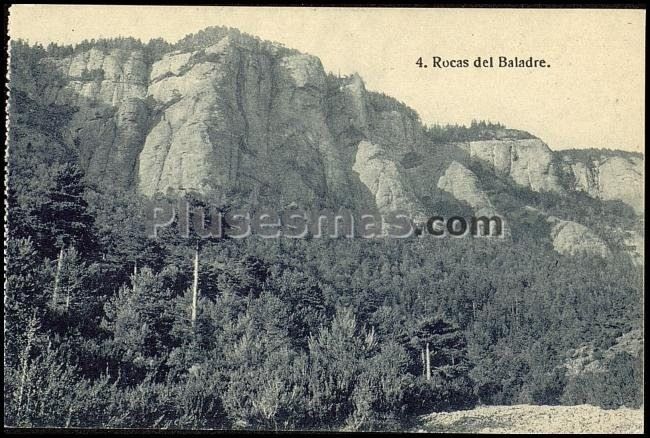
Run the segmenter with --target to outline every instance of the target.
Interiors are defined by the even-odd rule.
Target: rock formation
[[[12,97],[24,108],[13,115],[13,138],[48,155],[54,148],[61,154],[74,149],[91,182],[135,190],[147,196],[187,191],[230,196],[232,203],[283,205],[294,203],[306,207],[339,207],[387,211],[400,209],[422,219],[443,195],[469,205],[478,215],[495,215],[494,189],[487,195],[484,178],[494,178],[522,189],[563,196],[575,190],[604,201],[619,200],[633,207],[637,214],[643,214],[643,157],[615,152],[587,159],[574,153],[553,153],[543,141],[520,131],[503,129],[474,141],[439,144],[431,142],[415,111],[383,94],[368,91],[359,75],[339,77],[326,73],[318,58],[230,30],[219,29],[209,42],[179,45],[156,54],[143,48],[109,48],[101,43],[63,55],[43,55],[33,66],[12,62]],[[553,246],[561,253],[574,254],[583,250],[605,255],[608,247],[584,226],[559,218],[553,222]],[[38,130],[32,129],[35,106],[54,121]],[[489,173],[472,172],[477,162]]]
[[[609,249],[605,242],[584,225],[571,221],[562,220],[550,215],[547,219],[552,225],[551,232],[551,236],[553,247],[558,253],[566,255],[579,255],[584,254],[593,255],[597,255],[604,258],[610,255]]]
[[[563,190],[558,177],[558,170],[554,163],[552,152],[545,143],[538,139],[522,139],[518,140],[494,140],[469,142],[469,149],[470,157],[484,162],[498,175],[508,176],[517,184],[535,191],[562,192]]]
[[[66,105],[79,108],[70,122],[69,129],[72,141],[77,147],[81,162],[90,178],[97,181],[126,186],[133,184],[138,156],[148,129],[147,123],[148,111],[145,104],[148,82],[148,70],[142,51],[129,51],[117,49],[106,51],[94,49],[61,59],[46,58],[42,61],[45,68],[53,70],[57,79],[49,81],[41,92],[44,104]]]
[[[494,216],[496,212],[486,193],[480,187],[479,181],[475,174],[454,160],[438,181],[438,188],[449,193],[455,198],[468,204],[473,208],[477,216]]]
[[[644,208],[644,199],[643,186],[644,179],[643,158],[627,154],[623,156],[600,156],[587,161],[579,161],[569,155],[563,156],[565,170],[574,180],[573,189],[584,192],[592,197],[604,200],[619,200],[631,206],[637,214],[643,214]]]
[[[364,140],[359,144],[353,170],[358,173],[360,179],[374,197],[376,207],[380,212],[387,213],[394,211],[406,212],[417,221],[426,221],[425,211],[416,196],[406,178],[400,164],[388,158],[386,153],[381,147]]]

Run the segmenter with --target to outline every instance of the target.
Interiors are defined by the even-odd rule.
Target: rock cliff
[[[474,173],[454,160],[438,181],[438,188],[451,194],[453,197],[470,205],[478,216],[494,216],[496,212],[486,193],[480,187],[480,182]]]
[[[470,158],[479,160],[487,164],[497,175],[508,176],[517,184],[535,191],[562,192],[563,188],[558,177],[558,170],[554,162],[553,153],[545,143],[538,139],[520,139],[516,140],[493,140],[468,142]]]
[[[634,154],[624,154],[620,156],[599,154],[581,159],[568,153],[562,153],[563,171],[570,177],[571,189],[586,193],[592,197],[608,201],[613,200],[619,200],[631,206],[637,214],[644,214],[644,177],[643,158]]]
[[[371,141],[395,162],[422,142],[423,128],[414,112],[387,97],[367,92],[359,75],[342,78],[328,77],[318,58],[259,41],[249,36],[234,33],[226,35],[217,43],[191,51],[174,51],[149,64],[141,51],[91,49],[68,57],[42,59],[42,66],[55,72],[58,80],[49,81],[39,95],[46,104],[66,105],[78,108],[67,127],[88,176],[96,181],[135,188],[145,195],[191,190],[206,193],[233,193],[254,203],[262,199],[295,201],[308,205],[327,203],[342,206],[373,206],[375,196],[356,172],[363,171],[361,162],[352,170],[361,141]]]
[[[558,253],[566,255],[579,255],[584,254],[593,255],[597,255],[604,258],[610,256],[610,251],[606,243],[596,235],[587,227],[581,224],[571,221],[562,220],[553,216],[549,216],[547,220],[552,225],[551,232],[551,236],[553,247]]]
[[[405,175],[402,166],[389,158],[387,153],[379,146],[364,140],[358,144],[356,159],[353,170],[358,173],[359,178],[374,197],[375,205],[380,212],[387,213],[394,211],[407,212],[417,221],[426,221],[425,210],[417,198]]]
[[[604,240],[587,227],[574,221],[564,220],[530,206],[525,206],[524,210],[534,215],[549,225],[549,235],[550,241],[553,247],[558,253],[571,256],[582,255],[587,255],[603,257],[609,257],[611,253],[609,246]]]
[[[14,117],[13,137],[48,155],[48,147],[75,151],[90,181],[133,189],[147,196],[187,191],[229,197],[232,203],[283,205],[294,203],[307,207],[339,207],[387,211],[400,209],[420,218],[433,211],[437,202],[450,196],[480,214],[495,214],[495,187],[486,190],[488,180],[497,179],[520,189],[563,196],[578,191],[598,200],[626,202],[639,215],[643,213],[643,157],[616,152],[589,156],[575,152],[554,152],[541,140],[520,131],[502,129],[494,135],[482,135],[474,140],[441,144],[433,142],[413,109],[387,96],[367,90],[359,74],[343,77],[327,74],[318,58],[230,30],[219,29],[210,40],[195,39],[155,53],[141,45],[130,49],[98,44],[61,55],[46,52],[32,64],[12,62],[12,95],[21,115]],[[552,242],[559,252],[574,253],[586,245],[592,253],[605,254],[607,250],[587,228],[559,217],[553,225]],[[22,129],[34,125],[34,106],[55,116],[42,130]],[[477,173],[475,163],[487,171]]]
[[[117,49],[105,51],[94,49],[61,59],[46,58],[42,61],[43,67],[53,72],[58,80],[48,81],[40,92],[42,100],[46,105],[64,105],[78,108],[68,126],[70,139],[77,148],[81,162],[90,178],[96,181],[128,186],[133,183],[138,158],[147,130],[148,111],[145,102],[148,84],[148,69],[142,51],[130,51]]]

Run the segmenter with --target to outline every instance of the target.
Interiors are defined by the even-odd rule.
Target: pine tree
[[[40,251],[47,257],[53,259],[58,257],[60,250],[74,245],[83,254],[92,253],[96,248],[93,226],[94,220],[88,209],[88,205],[84,197],[85,193],[85,188],[83,180],[83,173],[78,165],[73,163],[64,163],[47,166],[41,164],[36,171],[41,173],[39,178],[34,177],[30,181],[30,186],[23,192],[18,201],[21,207],[32,219],[31,226],[27,228]]]
[[[11,239],[7,241],[6,275],[4,304],[5,314],[5,358],[9,361],[15,359],[17,338],[26,330],[28,320],[35,314],[42,316],[45,310],[45,304],[48,299],[48,289],[43,287],[52,277],[52,273],[39,256],[30,238]]]
[[[162,274],[154,274],[149,268],[144,268],[131,278],[131,286],[123,286],[118,293],[105,304],[105,316],[101,324],[103,328],[112,334],[111,346],[115,355],[122,356],[122,360],[142,369],[150,369],[173,348],[178,345],[173,336],[172,331],[175,321],[179,316],[174,313],[174,304],[173,299],[175,294],[164,286]]]

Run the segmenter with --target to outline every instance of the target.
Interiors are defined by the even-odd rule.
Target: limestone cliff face
[[[182,189],[208,193],[213,191],[244,194],[254,202],[260,197],[278,199],[312,205],[328,200],[343,205],[347,203],[362,203],[367,194],[352,173],[353,145],[342,144],[339,137],[346,131],[359,130],[356,140],[367,137],[368,126],[363,85],[358,78],[349,85],[333,92],[342,100],[346,98],[351,105],[348,109],[350,119],[337,123],[329,120],[328,97],[330,93],[325,72],[318,58],[309,55],[263,50],[252,40],[227,37],[218,43],[202,51],[191,53],[171,53],[152,66],[148,94],[157,105],[156,122],[147,137],[140,158],[138,189],[148,195]]]
[[[574,190],[585,192],[592,197],[604,200],[619,200],[631,206],[637,214],[642,214],[644,210],[643,187],[644,176],[643,159],[636,156],[600,156],[587,161],[581,161],[565,154],[563,158],[564,170],[573,180]]]
[[[507,177],[517,184],[535,191],[545,191],[561,194],[570,191],[581,191],[596,199],[608,200],[619,200],[631,206],[637,214],[642,214],[644,210],[643,192],[642,190],[644,178],[643,167],[643,158],[622,152],[619,156],[610,154],[597,156],[588,160],[577,158],[568,153],[551,151],[540,139],[502,139],[470,142],[459,144],[459,148],[467,152],[469,159],[478,160],[498,175]]]
[[[60,104],[75,104],[80,106],[91,101],[117,107],[132,98],[141,99],[145,96],[148,82],[147,77],[148,73],[143,53],[139,50],[131,51],[116,49],[105,51],[95,48],[64,59],[45,59],[44,63],[59,71],[69,82],[63,87],[55,85],[45,90],[45,100]]]
[[[205,192],[234,189],[241,185],[260,190],[265,176],[263,171],[271,165],[273,146],[268,135],[271,129],[270,105],[274,60],[272,56],[245,52],[226,40],[201,52],[169,54],[152,66],[148,94],[154,103],[154,122],[145,142],[140,158],[138,189],[146,195],[183,189]],[[322,192],[322,175],[315,173],[311,186],[316,196]],[[257,160],[265,166],[258,170],[254,165]],[[253,184],[253,178],[260,180]]]
[[[376,207],[380,212],[385,213],[397,211],[406,212],[417,221],[426,221],[425,210],[416,196],[407,178],[401,165],[390,159],[388,155],[383,148],[367,141],[362,141],[358,146],[355,163],[353,169],[358,174],[361,181],[369,190],[374,197]]]
[[[54,78],[38,93],[44,104],[66,105],[78,108],[69,125],[69,139],[76,147],[87,175],[94,180],[125,186],[132,184],[138,155],[146,135],[148,114],[145,103],[148,81],[148,70],[142,51],[110,50],[92,49],[61,60],[48,58],[42,60],[43,67],[53,72]]]
[[[44,57],[38,61],[38,74],[20,63],[12,63],[12,88],[26,95],[22,117],[30,118],[35,103],[46,113],[54,107],[67,109],[66,117],[51,117],[59,126],[34,130],[30,121],[16,123],[11,136],[43,153],[74,150],[91,181],[136,190],[148,196],[186,191],[220,195],[233,204],[245,203],[282,206],[294,203],[310,208],[329,207],[406,211],[421,219],[439,200],[443,206],[450,196],[469,205],[478,215],[494,215],[498,188],[512,184],[538,192],[546,191],[561,195],[578,190],[600,200],[621,200],[643,213],[643,158],[615,153],[592,157],[553,152],[542,141],[526,133],[504,129],[482,140],[434,145],[414,111],[393,98],[367,90],[360,76],[338,77],[327,74],[318,58],[235,32],[221,30],[208,42],[181,45],[154,53],[144,49],[109,49],[103,44],[68,56]],[[551,239],[559,252],[576,255],[584,248],[603,255],[607,249],[581,225],[557,219]],[[498,177],[500,185],[491,185],[490,196],[484,191],[488,178]],[[480,162],[487,172],[473,166]]]
[[[451,163],[434,155],[425,146],[424,129],[415,112],[385,96],[367,91],[359,75],[342,78],[327,77],[319,59],[236,33],[227,34],[213,45],[169,53],[153,63],[142,50],[93,48],[64,58],[43,58],[41,65],[52,73],[44,88],[28,90],[44,103],[78,108],[68,125],[67,141],[76,148],[89,177],[100,182],[135,188],[146,195],[184,190],[234,194],[254,202],[263,199],[297,201],[306,204],[328,203],[348,207],[375,207],[376,196],[359,176],[362,164],[356,160],[359,145],[364,140],[381,149],[384,157],[403,169],[420,201],[435,198],[438,180]],[[612,156],[588,162],[572,159],[557,160],[547,145],[537,138],[510,138],[506,137],[455,144],[458,164],[478,160],[497,174],[531,190],[561,193],[575,189],[604,200],[623,200],[639,213],[643,212],[643,196],[638,190],[643,179],[643,159]],[[566,176],[575,183],[567,187]],[[31,80],[21,80],[28,89]]]
[[[497,214],[486,193],[480,187],[480,182],[474,173],[454,160],[438,181],[438,188],[449,193],[456,199],[465,202],[470,205],[478,216],[491,216]]]
[[[550,225],[550,240],[554,249],[560,254],[572,256],[589,255],[591,256],[596,255],[604,258],[611,256],[611,251],[607,243],[586,226],[573,221],[564,220],[539,210],[530,206],[524,206],[525,210],[536,215]]]
[[[152,66],[149,82],[148,95],[156,105],[156,122],[147,136],[139,161],[138,189],[147,195],[181,189],[244,193],[255,201],[261,196],[312,205],[325,201],[340,206],[374,206],[375,195],[358,173],[364,173],[362,161],[357,161],[357,150],[362,141],[369,140],[391,159],[398,160],[422,141],[422,128],[417,118],[390,108],[385,108],[369,93],[358,75],[334,81],[328,79],[318,57],[279,50],[261,49],[257,42],[244,38],[227,37],[216,44],[198,52],[169,54]]]
[[[558,253],[566,255],[597,255],[604,258],[610,256],[610,251],[605,242],[593,233],[590,229],[583,225],[572,221],[562,220],[553,216],[549,216],[547,220],[552,225],[551,232],[551,236],[553,247]]]
[[[510,177],[516,184],[529,188],[534,191],[563,192],[563,188],[560,183],[557,166],[555,165],[552,152],[547,145],[540,140],[535,139],[501,140],[473,141],[468,144],[470,158],[479,160],[484,163],[497,174]]]
[[[95,181],[135,188],[145,195],[193,190],[203,193],[226,193],[254,203],[263,200],[298,202],[305,205],[329,204],[347,207],[375,207],[375,196],[354,170],[359,142],[370,141],[396,163],[422,143],[423,129],[415,113],[390,99],[367,91],[360,77],[335,78],[327,76],[319,59],[239,34],[229,34],[215,44],[192,51],[178,51],[167,54],[149,65],[140,51],[92,49],[63,59],[46,58],[41,62],[58,75],[42,91],[44,102],[78,108],[69,124],[70,141],[77,149],[88,176]]]

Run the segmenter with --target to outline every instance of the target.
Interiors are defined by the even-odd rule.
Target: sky
[[[542,139],[553,149],[594,147],[644,152],[645,74],[645,10],[463,9],[223,7],[165,6],[115,6],[15,5],[10,8],[9,36],[45,45],[51,42],[74,44],[86,39],[121,36],[132,36],[145,42],[152,38],[161,37],[171,42],[209,26],[228,26],[318,56],[327,70],[336,74],[360,74],[369,90],[384,92],[414,108],[425,124],[470,123],[472,119],[499,121],[509,127],[528,131]],[[543,58],[550,67],[533,69],[505,68],[433,68],[432,63],[434,55],[446,59],[467,59],[471,64],[476,57]],[[421,57],[428,68],[418,67],[415,62]]]

